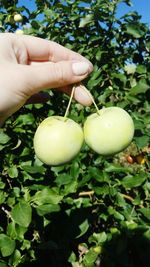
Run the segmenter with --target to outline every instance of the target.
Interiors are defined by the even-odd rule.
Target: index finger
[[[72,61],[87,61],[92,68],[92,63],[87,59],[79,54],[73,51],[62,46],[55,42],[47,40],[37,37],[36,37],[24,35],[20,36],[20,39],[21,37],[27,50],[28,56],[29,61],[48,61],[55,62],[67,60]]]

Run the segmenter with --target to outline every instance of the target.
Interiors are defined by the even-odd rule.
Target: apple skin
[[[14,17],[14,21],[17,22],[22,22],[23,18],[20,14],[15,14]]]
[[[100,110],[99,109],[99,114],[95,113],[89,116],[86,120],[84,124],[84,136],[86,144],[94,151],[101,155],[112,155],[120,152],[124,150],[130,143],[131,142],[134,135],[134,125],[133,121],[131,117],[124,109],[117,107],[107,107],[109,108],[104,108]]]
[[[34,138],[34,145],[35,153],[40,160],[44,163],[48,165],[55,166],[61,165],[70,161],[78,154],[82,146],[84,140],[83,131],[79,124],[78,124],[74,121],[68,118],[60,117],[62,116],[51,116],[42,121],[40,125],[38,127],[35,133]]]

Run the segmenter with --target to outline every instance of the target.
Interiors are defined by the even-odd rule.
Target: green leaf
[[[76,180],[74,181],[73,181],[70,183],[64,186],[63,194],[66,195],[71,193],[75,193],[77,190],[78,184]]]
[[[20,261],[21,263],[22,256],[19,250],[17,249],[16,249],[13,254],[10,261],[11,265],[11,266],[15,267],[19,266]],[[1,264],[0,266],[1,267]]]
[[[21,165],[21,168],[28,173],[29,173],[33,174],[38,173],[42,174],[45,170],[44,166],[35,166],[25,165]]]
[[[135,38],[139,38],[143,36],[144,33],[140,28],[139,24],[135,24],[132,23],[128,24],[126,26],[126,32],[131,35]]]
[[[56,212],[60,211],[60,206],[57,204],[44,204],[46,205],[41,205],[37,207],[36,208],[38,215],[43,216],[46,214],[53,213],[51,212]]]
[[[6,194],[4,191],[0,190],[0,204],[4,203],[7,195]]]
[[[113,213],[115,219],[122,221],[124,221],[124,217],[120,212],[116,211],[114,211],[114,215]]]
[[[147,240],[150,240],[150,228],[148,228],[148,229],[144,234],[144,238],[145,236]]]
[[[120,221],[124,221],[124,217],[120,212],[115,210],[112,206],[109,206],[108,208],[108,212],[109,214],[114,216],[114,218]]]
[[[83,262],[85,267],[93,267],[96,265],[94,264],[97,258],[98,254],[94,249],[95,248],[90,248],[90,249],[86,254],[84,257],[84,258]]]
[[[12,222],[8,224],[7,229],[7,234],[13,239],[22,240],[24,239],[24,235],[27,230],[27,228],[15,223],[13,220]]]
[[[104,181],[104,177],[103,173],[99,170],[100,169],[96,167],[92,167],[90,166],[88,170],[89,170],[89,175],[90,175],[92,179],[96,179],[98,181]]]
[[[5,187],[5,182],[3,182],[0,178],[0,189],[4,189]]]
[[[18,177],[18,170],[16,165],[13,165],[9,168],[8,168],[7,172],[9,176],[9,177],[14,178]]]
[[[91,22],[92,22],[93,18],[93,14],[89,14],[87,15],[83,18],[80,20],[79,28],[83,28],[88,24]]]
[[[110,190],[109,189],[109,185],[105,185],[107,184],[104,185],[99,187],[93,187],[95,194],[99,195],[103,195],[104,196],[109,194]]]
[[[11,238],[4,234],[0,234],[0,249],[3,257],[5,257],[10,256],[13,252],[15,248],[15,244],[16,245],[15,241],[11,239]]]
[[[100,232],[102,233],[93,233],[93,234],[89,240],[91,242],[95,242],[96,244],[100,244],[104,243],[107,239],[107,234],[104,232]]]
[[[136,143],[139,148],[142,148],[149,144],[150,137],[146,135],[142,135],[144,136],[136,137],[135,138]]]
[[[33,28],[38,29],[39,29],[39,25],[40,26],[38,22],[36,20],[32,20],[31,24]]]
[[[149,221],[150,219],[150,208],[142,208],[138,210],[140,211],[138,212],[141,212]]]
[[[118,206],[123,207],[127,206],[126,205],[126,202],[123,197],[119,192],[117,195],[116,193],[116,198]]]
[[[75,179],[77,179],[79,175],[80,171],[79,165],[78,162],[73,162],[72,166],[71,164],[70,175]]]
[[[31,222],[32,210],[30,205],[26,202],[22,200],[17,204],[16,204],[11,212],[11,215],[15,222],[21,226],[26,227],[28,227]]]
[[[34,114],[29,113],[27,114],[23,114],[18,117],[15,122],[15,125],[19,126],[17,125],[23,125],[21,126],[26,125],[30,125],[34,124],[35,119],[33,115]]]
[[[73,179],[74,178],[70,175],[66,173],[62,174],[59,174],[55,180],[55,182],[56,182],[58,186],[60,186],[71,183]]]
[[[5,263],[1,261],[0,262],[0,267],[7,267],[9,266]]]
[[[80,233],[76,238],[78,238],[84,235],[87,231],[89,227],[89,223],[87,219],[86,219],[79,225]]]
[[[39,206],[39,205],[50,204],[57,204],[61,201],[63,197],[57,193],[54,189],[51,189],[47,187],[42,190],[37,192],[32,198],[32,200],[35,204]]]
[[[147,72],[147,68],[143,65],[138,65],[136,68],[136,72],[140,74],[143,74]]]
[[[142,184],[146,179],[146,175],[145,177],[144,173],[140,174],[142,175],[138,174],[134,176],[129,175],[124,178],[123,177],[122,184],[125,188],[132,188],[137,187],[141,185],[142,185]]]
[[[92,80],[94,79],[89,80],[88,84],[89,85],[87,86],[92,88],[98,85],[98,83],[99,85],[102,80],[102,77],[97,78],[99,79]]]
[[[125,85],[127,80],[127,78],[124,74],[120,73],[115,73],[114,72],[113,77],[119,80]]]
[[[123,172],[124,173],[132,171],[131,170],[131,168],[129,167],[122,167],[121,165],[113,164],[109,164],[107,163],[105,170],[105,171],[109,173],[112,172],[118,173]]]
[[[72,250],[72,252],[68,259],[68,262],[72,263],[72,267],[76,267],[74,266],[79,267],[81,266],[75,264],[76,259],[76,255]]]
[[[150,90],[150,87],[147,83],[145,79],[141,79],[136,85],[137,86],[132,87],[130,91],[131,96],[132,95],[145,94],[146,93],[149,88]]]
[[[9,142],[10,138],[6,133],[4,133],[3,129],[0,129],[0,144],[4,145],[5,144]]]
[[[58,166],[52,167],[51,168],[52,171],[57,174],[63,170],[64,170],[65,166],[63,164],[62,166]]]

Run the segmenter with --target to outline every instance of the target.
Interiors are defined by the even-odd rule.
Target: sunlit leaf
[[[15,240],[12,240],[11,238],[4,234],[0,234],[0,249],[3,257],[5,257],[10,256],[13,252],[15,248]]]
[[[79,225],[80,233],[76,238],[78,238],[85,234],[87,231],[89,227],[89,223],[87,219],[86,219]]]
[[[31,222],[32,211],[31,207],[28,203],[24,201],[20,201],[19,203],[15,205],[11,213],[11,215],[14,221],[21,226],[26,227],[28,227]]]
[[[144,33],[140,28],[138,24],[131,23],[125,26],[127,27],[126,32],[131,35],[135,38],[139,38],[143,36],[144,34]]]
[[[10,138],[3,130],[4,129],[0,129],[0,144],[5,144],[9,142]]]
[[[125,188],[132,188],[140,186],[146,179],[146,175],[145,177],[144,174],[139,175],[137,174],[138,175],[132,176],[130,175],[125,177],[124,179],[123,177],[122,183]]]
[[[57,204],[61,201],[63,197],[56,192],[54,190],[47,187],[43,188],[45,189],[39,191],[36,193],[35,194],[32,199],[33,202],[38,205],[49,204]]]

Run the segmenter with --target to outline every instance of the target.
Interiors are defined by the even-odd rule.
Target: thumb
[[[26,80],[27,85],[25,89],[23,89],[27,91],[23,92],[29,96],[30,96],[40,91],[41,89],[56,88],[62,87],[71,84],[77,83],[86,78],[93,68],[88,62],[64,61],[60,61],[62,62],[52,63],[40,63],[36,65],[33,65],[23,66],[24,70],[24,77]]]

